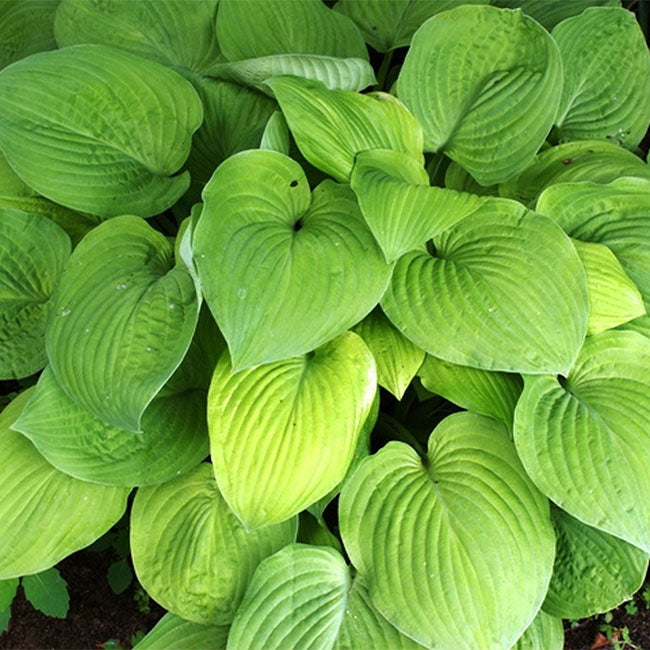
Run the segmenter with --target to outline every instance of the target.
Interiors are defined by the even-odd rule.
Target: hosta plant
[[[127,513],[134,572],[148,594],[169,611],[137,647],[245,650],[509,650],[557,650],[562,647],[562,620],[605,611],[630,597],[643,583],[650,552],[650,178],[641,143],[650,121],[650,57],[636,17],[614,0],[416,0],[138,0],[5,0],[0,10],[0,372],[5,393],[18,393],[0,415],[0,590],[9,602],[20,577],[23,584],[99,538]]]

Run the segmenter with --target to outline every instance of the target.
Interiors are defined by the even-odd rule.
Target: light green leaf
[[[409,44],[413,35],[423,22],[433,15],[450,9],[462,4],[489,4],[489,0],[419,0],[415,2],[411,0],[366,0],[362,2],[355,0],[339,0],[333,8],[352,19],[361,31],[367,43],[380,52],[387,52]]]
[[[66,582],[56,568],[51,568],[39,573],[23,577],[21,582],[26,598],[36,609],[50,617],[61,618],[66,618],[69,607],[69,596]]]
[[[156,625],[140,642],[135,645],[133,650],[197,650],[226,650],[226,646],[229,626],[205,625],[187,621],[169,612],[160,619]]]
[[[459,365],[428,355],[418,373],[425,388],[431,392],[442,396],[452,402],[471,411],[496,418],[511,428],[515,406],[523,388],[523,384],[520,375],[501,372],[493,372]]]
[[[58,283],[71,251],[71,243],[64,231],[46,217],[0,207],[0,380],[28,377],[46,365],[45,338],[46,323],[53,310],[51,296]]]
[[[199,304],[193,279],[184,265],[172,266],[172,246],[165,237],[140,218],[125,216],[107,221],[90,232],[75,250],[63,275],[54,300],[54,315],[48,327],[46,340],[49,359],[57,381],[71,399],[108,424],[131,431],[140,431],[141,414],[181,362],[189,346],[198,318]]]
[[[408,154],[422,164],[422,131],[420,125],[401,102],[391,95],[384,93],[372,93],[365,95],[344,91],[328,90],[322,83],[293,77],[277,77],[267,82],[281,107],[292,133],[301,152],[310,163],[342,182],[348,182],[356,154],[365,150],[383,148],[396,150]]]
[[[513,647],[512,650],[563,650],[564,646],[564,632],[562,620],[549,615],[540,610],[530,626],[519,640]]]
[[[217,0],[192,0],[190,11],[186,0],[104,0],[100,2],[89,2],[85,0],[62,0],[56,15],[55,32],[59,47],[91,43],[107,45],[169,66],[180,66],[201,72],[206,71],[220,56],[215,31]]]
[[[593,6],[620,6],[620,0],[503,0],[492,0],[492,4],[499,7],[515,9],[520,8],[528,15],[533,18],[549,30],[553,29],[558,23],[572,16],[580,14],[587,8]]]
[[[448,416],[430,436],[427,457],[424,462],[409,445],[393,441],[364,461],[343,488],[339,508],[341,534],[350,559],[368,583],[373,604],[393,625],[427,647],[481,650],[511,647],[532,621],[543,600],[551,574],[555,543],[547,502],[533,486],[521,466],[504,425],[490,418],[468,412]]]
[[[516,203],[500,201],[486,205],[434,239],[435,256],[423,251],[407,253],[396,264],[390,285],[380,305],[390,320],[406,337],[432,355],[459,365],[509,372],[567,372],[578,352],[585,336],[588,313],[586,278],[579,258],[571,242],[551,220],[532,213]]]
[[[19,60],[37,52],[55,49],[57,46],[54,37],[53,24],[58,0],[4,0],[0,4],[0,69],[15,61]]]
[[[377,366],[377,378],[379,385],[389,390],[399,401],[424,360],[425,352],[407,339],[396,329],[378,307],[362,321],[355,326],[354,330],[364,341],[372,353]]]
[[[619,330],[630,331],[634,331],[639,333],[644,336],[650,338],[650,316],[646,315],[628,322],[622,325],[617,328]]]
[[[438,187],[429,187],[428,176],[417,160],[397,151],[373,150],[358,154],[350,181],[365,219],[388,261],[392,263],[404,254],[421,246],[429,239],[437,235],[488,203],[499,205],[493,199]]]
[[[267,0],[260,2],[253,0],[220,0],[217,21],[217,39],[227,60],[234,61],[287,53],[326,55],[340,57],[368,58],[367,50],[360,32],[350,19],[328,8],[319,0]]]
[[[66,207],[106,217],[129,213],[145,217],[155,215],[172,205],[188,187],[188,174],[173,175],[188,157],[191,135],[203,121],[201,104],[191,85],[175,72],[156,63],[101,45],[80,45],[51,52],[39,53],[18,62],[0,72],[0,144],[10,164],[22,179],[40,194]]]
[[[557,536],[556,556],[552,579],[543,605],[544,611],[559,618],[580,619],[611,610],[630,598],[643,584],[648,568],[648,554],[622,540],[584,524],[558,508],[552,508],[551,512]]]
[[[295,540],[297,529],[296,519],[248,533],[227,506],[217,488],[210,463],[203,463],[184,476],[159,486],[139,488],[134,501],[131,518],[131,547],[134,566],[138,579],[153,599],[172,612],[194,623],[225,625],[230,623],[253,573],[260,561]]]
[[[534,160],[522,173],[506,182],[499,185],[498,192],[502,196],[514,199],[532,208],[543,190],[552,185],[563,183],[585,181],[602,184],[609,183],[623,176],[633,176],[650,179],[650,168],[638,156],[615,144],[603,141],[583,140],[557,145],[539,153]]]
[[[643,33],[633,13],[614,7],[587,8],[581,15],[565,20],[553,29],[553,36],[560,50],[564,67],[564,82],[560,104],[555,122],[560,140],[607,139],[634,150],[642,139],[650,122],[650,115],[646,107],[650,104],[650,57]]]
[[[397,82],[397,94],[423,125],[425,150],[444,153],[468,170],[481,185],[488,185],[504,181],[525,168],[544,141],[553,123],[559,100],[562,82],[562,64],[558,49],[550,35],[537,23],[522,13],[485,6],[463,6],[432,16],[415,33]]]
[[[596,334],[643,315],[646,311],[641,293],[627,275],[611,250],[602,244],[572,240],[586,271],[590,306],[587,335]]]
[[[362,425],[370,412],[376,390],[376,369],[371,353],[360,338],[352,333],[347,333],[309,354],[269,364],[233,374],[228,354],[223,356],[216,368],[208,398],[208,423],[211,441],[211,452],[217,482],[225,500],[242,522],[251,529],[284,521],[327,494],[342,481],[353,458]]]
[[[0,415],[0,446],[4,452],[0,455],[0,528],[3,532],[0,538],[0,580],[37,573],[51,567],[72,553],[87,546],[103,534],[118,521],[125,511],[129,489],[101,486],[71,478],[49,465],[25,437],[9,428],[19,415],[33,390],[29,389],[18,396]]]
[[[251,87],[268,95],[273,96],[266,82],[273,77],[289,75],[323,83],[326,88],[333,90],[359,91],[375,83],[374,71],[366,60],[359,58],[342,58],[319,55],[297,54],[278,54],[268,56],[220,64],[213,67],[209,73],[213,77]]]
[[[647,471],[650,460],[648,439],[650,430],[650,340],[634,332],[607,331],[587,338],[581,353],[566,380],[559,381],[555,376],[526,376],[524,390],[515,411],[514,437],[518,452],[528,473],[539,488],[560,507],[581,521],[622,539],[650,553],[650,476]]]
[[[203,192],[204,208],[193,235],[194,258],[200,277],[203,294],[227,341],[235,370],[291,357],[314,349],[348,329],[369,313],[384,293],[391,271],[363,219],[352,190],[328,179],[311,192],[303,171],[296,162],[276,152],[255,150],[240,153],[223,162]]]
[[[650,309],[650,216],[650,180],[623,178],[606,185],[600,185],[586,182],[580,183],[555,185],[546,189],[539,198],[536,209],[539,213],[547,215],[553,219],[572,237],[581,241],[600,243],[611,249],[627,274],[642,293],[646,309]]]
[[[260,149],[275,151],[289,156],[290,136],[287,123],[280,111],[275,111],[270,117],[264,129],[260,145]]]

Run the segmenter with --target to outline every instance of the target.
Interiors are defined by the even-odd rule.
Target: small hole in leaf
[[[436,257],[437,253],[433,240],[428,240],[426,243],[426,249],[429,254],[434,257]]]
[[[298,180],[294,180],[290,182],[290,187],[293,187],[291,188],[298,186]]]

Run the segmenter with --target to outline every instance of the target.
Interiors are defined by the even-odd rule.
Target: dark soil
[[[135,579],[129,588],[120,595],[114,594],[109,587],[106,576],[108,567],[115,558],[111,550],[96,552],[84,550],[67,557],[57,567],[68,584],[70,599],[70,608],[66,619],[50,618],[37,611],[25,600],[21,588],[12,605],[12,616],[8,631],[0,636],[0,649],[64,650],[92,650],[100,648],[130,648],[132,635],[149,631],[165,611],[148,598],[138,603],[134,597],[138,595]]]

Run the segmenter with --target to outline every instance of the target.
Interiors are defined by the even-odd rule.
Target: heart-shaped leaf
[[[545,595],[551,575],[555,542],[547,502],[527,478],[504,426],[493,419],[470,413],[459,413],[446,418],[430,436],[427,457],[424,461],[411,448],[402,442],[390,442],[376,454],[365,460],[343,488],[339,506],[340,527],[344,544],[353,564],[368,582],[373,605],[397,628],[427,647],[476,650],[511,647],[531,623]]]
[[[362,426],[371,408],[376,390],[376,371],[372,355],[361,339],[353,333],[347,333],[311,353],[232,374],[229,356],[223,356],[216,368],[208,398],[208,422],[211,440],[211,452],[218,485],[227,503],[248,528],[257,528],[288,519],[331,491],[342,481],[352,460]]]
[[[553,123],[558,105],[562,83],[562,64],[558,48],[549,34],[539,24],[522,13],[485,6],[462,6],[429,18],[415,33],[397,82],[397,94],[423,125],[425,150],[443,152],[468,170],[480,184],[487,185],[504,181],[525,168],[544,141]]]
[[[220,0],[217,21],[217,39],[224,54],[230,61],[234,61],[287,53],[328,55],[338,57],[368,58],[367,50],[360,32],[350,19],[328,8],[319,0],[266,0],[261,3],[254,0]]]
[[[422,162],[422,129],[416,120],[401,102],[391,95],[384,93],[375,93],[364,95],[352,92],[329,90],[321,83],[295,77],[277,77],[267,82],[281,107],[292,133],[301,152],[310,163],[342,182],[348,182],[357,153],[372,149],[391,149],[408,154],[418,162]]]
[[[553,36],[561,52],[564,70],[564,80],[560,104],[555,122],[560,140],[608,139],[634,151],[644,135],[650,122],[650,112],[638,108],[650,106],[650,57],[643,33],[633,13],[616,7],[587,8],[581,15],[565,20],[553,29]]]
[[[560,381],[554,376],[526,376],[524,390],[515,411],[514,436],[518,452],[528,473],[540,489],[559,506],[577,519],[650,552],[650,476],[647,471],[650,460],[650,340],[636,333],[612,330],[587,338],[581,353],[566,380]]]
[[[193,235],[194,258],[206,300],[227,341],[235,370],[291,357],[310,351],[348,329],[371,311],[384,293],[391,271],[366,225],[351,189],[326,180],[311,193],[303,171],[295,161],[275,151],[246,151],[230,158],[218,168],[203,194],[204,208]]]
[[[226,646],[229,626],[205,625],[187,621],[172,613],[168,612],[159,621],[151,631],[134,646],[132,650],[167,650],[171,648],[175,650],[226,650]]]
[[[120,519],[126,509],[129,488],[101,486],[72,478],[52,467],[38,452],[28,439],[9,428],[29,399],[32,388],[18,395],[0,414],[0,524],[0,580],[37,573],[51,567],[72,553],[87,546],[103,534]]]
[[[0,380],[27,377],[44,367],[47,361],[45,349],[45,335],[46,323],[54,309],[50,298],[58,282],[71,251],[71,241],[62,229],[45,217],[0,207]]]
[[[552,579],[543,605],[544,611],[556,617],[576,620],[611,610],[630,598],[643,584],[648,568],[648,554],[624,541],[582,523],[558,508],[552,508],[551,512],[557,536],[556,556]]]
[[[260,561],[295,540],[298,520],[293,519],[278,525],[266,527],[258,531],[247,532],[226,504],[217,488],[210,463],[203,463],[184,476],[159,486],[139,488],[134,501],[131,517],[131,547],[134,567],[141,584],[154,599],[170,611],[189,621],[206,624],[229,625],[252,575]]]
[[[528,211],[512,201],[487,204],[434,239],[435,257],[424,251],[406,253],[396,264],[390,285],[381,303],[382,309],[397,328],[408,338],[432,355],[456,364],[491,370],[535,373],[568,371],[584,340],[588,314],[586,278],[581,262],[570,240],[551,220]]]
[[[54,314],[47,331],[47,352],[57,381],[71,399],[108,424],[131,431],[139,431],[142,413],[181,362],[189,346],[198,318],[199,304],[193,279],[184,265],[172,266],[172,246],[165,237],[140,218],[125,216],[109,220],[90,232],[72,254],[54,298]]]
[[[561,619],[551,616],[540,610],[531,625],[511,650],[563,650],[564,646],[564,634],[563,623]]]
[[[67,207],[106,217],[128,213],[146,217],[161,213],[181,196],[189,184],[189,174],[173,175],[182,165],[189,153],[191,136],[203,121],[201,103],[190,84],[177,73],[157,63],[100,45],[80,45],[51,52],[38,53],[0,71],[0,145],[11,165],[22,179],[40,194]]]

